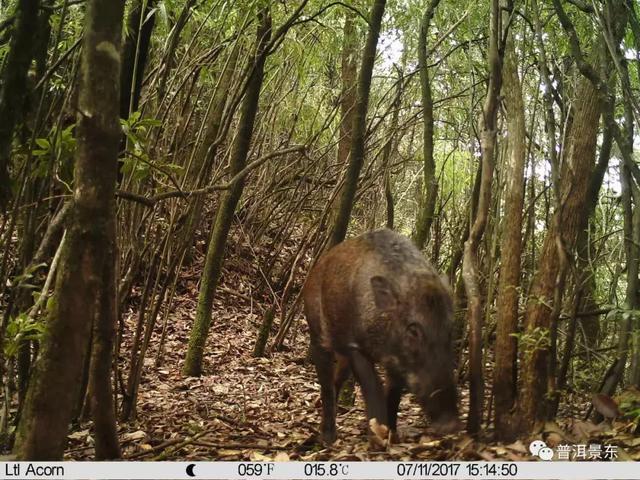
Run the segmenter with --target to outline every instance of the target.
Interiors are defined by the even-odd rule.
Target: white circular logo
[[[554,454],[552,449],[548,447],[544,447],[539,450],[539,454],[538,455],[541,460],[548,461],[552,459]]]
[[[536,440],[530,443],[529,449],[532,455],[536,456],[540,456],[539,455],[540,450],[547,447],[546,443],[544,441],[540,440]]]

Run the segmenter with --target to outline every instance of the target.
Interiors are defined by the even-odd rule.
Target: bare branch
[[[591,81],[595,88],[600,92],[604,91],[607,87],[603,83],[600,77],[591,64],[586,61],[583,54],[575,27],[561,4],[560,0],[552,0],[555,10],[562,27],[567,35],[569,42],[572,54],[580,71],[587,79]]]
[[[174,190],[161,193],[152,197],[148,197],[130,192],[119,190],[115,193],[117,197],[139,203],[148,207],[153,208],[157,202],[172,198],[182,198],[186,199],[192,196],[201,195],[205,195],[217,191],[228,190],[235,184],[246,177],[250,172],[273,158],[298,152],[304,152],[307,146],[301,145],[297,145],[292,147],[274,152],[263,156],[250,163],[227,182],[225,183],[212,185],[199,189],[190,191]]]

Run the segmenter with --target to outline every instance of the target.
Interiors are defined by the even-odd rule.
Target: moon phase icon
[[[186,474],[191,477],[195,477],[194,469],[196,465],[194,464],[188,464],[186,468]]]

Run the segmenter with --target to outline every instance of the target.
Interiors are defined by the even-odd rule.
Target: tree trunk
[[[195,322],[190,335],[188,350],[183,370],[186,375],[199,376],[202,371],[202,362],[204,349],[210,325],[213,306],[213,299],[222,268],[225,246],[235,211],[244,187],[244,180],[240,180],[224,193],[218,209],[207,252],[205,266],[201,282]],[[262,10],[259,15],[260,21],[257,36],[256,60],[243,101],[237,134],[234,143],[230,161],[231,168],[230,175],[232,177],[241,171],[246,165],[246,160],[251,142],[263,79],[266,56],[265,50],[269,42],[271,34],[271,18],[267,10]]]
[[[0,213],[5,211],[11,197],[11,180],[9,172],[11,161],[11,154],[14,132],[17,125],[22,121],[24,101],[27,90],[27,73],[32,61],[34,48],[33,35],[37,30],[39,0],[19,0],[16,7],[15,18],[15,26],[4,66],[4,70],[0,95],[0,150]]]
[[[89,399],[95,432],[95,460],[110,460],[120,458],[121,454],[116,425],[116,410],[114,402],[113,387],[111,375],[113,363],[113,351],[116,334],[117,312],[116,291],[116,261],[109,261],[104,263],[97,300],[97,315],[94,321],[91,348],[91,355],[89,369]],[[110,231],[106,232],[110,241],[106,244],[105,257],[112,260],[117,258],[115,222],[108,222]]]
[[[629,338],[634,324],[638,322],[637,310],[640,306],[640,299],[638,294],[640,267],[640,188],[631,177],[631,168],[636,168],[633,154],[634,132],[634,120],[631,103],[627,97],[624,105],[625,129],[622,133],[612,116],[608,117],[624,161],[621,167],[621,194],[623,211],[624,233],[624,243],[626,262],[626,279],[625,306],[626,311],[620,315],[620,324],[618,336],[617,356],[619,360],[603,388],[601,392],[612,396],[623,377],[629,353]],[[625,63],[624,69],[628,79]]]
[[[491,189],[494,167],[494,158],[496,139],[496,126],[498,103],[498,96],[501,87],[502,67],[499,46],[501,31],[499,0],[491,0],[491,22],[489,35],[490,39],[488,55],[489,81],[488,89],[483,108],[481,129],[482,171],[477,212],[464,247],[463,266],[463,278],[468,301],[467,315],[469,327],[469,367],[470,389],[470,408],[467,425],[467,431],[474,436],[479,432],[482,419],[484,390],[482,333],[483,327],[483,309],[479,267],[479,246],[487,223],[491,199]]]
[[[151,39],[156,17],[154,10],[157,0],[135,0],[127,19],[127,35],[123,46],[122,65],[120,80],[121,95],[120,100],[120,117],[126,119],[134,112],[138,110],[144,74],[149,54]]]
[[[576,315],[581,311],[596,311],[598,306],[595,300],[596,286],[596,271],[592,269],[591,259],[595,256],[593,243],[589,240],[595,232],[595,226],[591,220],[595,211],[604,177],[608,168],[613,140],[612,124],[615,104],[615,98],[610,98],[602,114],[605,119],[599,156],[590,181],[587,199],[587,216],[589,220],[589,225],[578,233],[576,242],[577,262],[575,281],[575,294],[573,312],[567,330],[562,360],[559,367],[556,387],[557,393],[552,400],[552,409],[551,414],[555,417],[560,399],[560,394],[564,390],[575,343],[576,334],[580,324],[580,330],[584,332],[584,340],[586,347],[592,349],[596,347],[600,326],[600,315],[580,316]]]
[[[354,124],[355,108],[357,97],[357,78],[358,40],[352,12],[348,12],[345,16],[345,20],[343,32],[343,41],[341,65],[341,71],[342,93],[340,101],[340,108],[341,118],[337,160],[339,165],[347,165],[348,159],[353,137],[352,133]]]
[[[341,85],[342,89],[340,99],[340,122],[337,158],[337,164],[341,169],[348,166],[350,151],[353,141],[353,133],[355,113],[357,98],[358,72],[357,66],[360,40],[354,21],[354,17],[351,11],[346,11],[345,16],[341,57]],[[340,206],[338,201],[344,192],[345,184],[338,184],[339,191],[334,197],[329,219],[329,224],[334,224],[339,214]]]
[[[168,45],[162,63],[160,77],[157,90],[157,98],[161,100],[165,95],[166,83],[169,78],[169,75],[175,66],[175,56],[177,48],[179,44],[182,32],[187,24],[189,18],[191,14],[191,10],[195,4],[195,0],[187,0],[184,5],[167,41]]]
[[[115,297],[114,282],[103,280],[115,259],[111,254],[115,240],[115,189],[118,146],[120,131],[118,110],[119,100],[120,47],[124,0],[91,0],[86,14],[75,162],[74,204],[56,278],[55,301],[50,309],[47,329],[29,388],[16,439],[16,455],[23,460],[60,460],[63,455],[69,423],[81,380],[83,360],[92,324],[100,325],[105,318],[96,299]]]
[[[559,206],[544,241],[539,261],[539,268],[533,280],[526,313],[526,335],[528,340],[524,352],[521,420],[531,428],[546,417],[546,395],[547,391],[550,322],[553,310],[553,303],[562,299],[554,298],[560,265],[559,251],[561,247],[566,255],[573,251],[578,233],[586,226],[586,205],[589,183],[594,164],[599,119],[601,111],[601,102],[595,86],[587,78],[581,77],[577,91],[572,124],[565,142],[565,159],[562,166]]]
[[[416,221],[414,242],[421,251],[429,239],[436,201],[438,185],[436,175],[436,167],[434,157],[434,126],[433,103],[431,84],[428,67],[428,50],[427,46],[430,22],[440,1],[441,0],[431,0],[422,18],[418,46],[418,69],[420,73],[421,96],[423,116],[423,159],[424,163],[423,172],[424,177],[423,192],[420,203],[420,210]]]
[[[395,145],[396,139],[396,131],[398,127],[399,115],[403,89],[403,69],[397,68],[398,72],[398,76],[395,96],[393,104],[393,112],[390,127],[390,134],[388,139],[384,146],[382,154],[382,165],[384,173],[383,177],[385,202],[386,220],[385,224],[388,229],[394,229],[394,203],[391,179],[391,160]]]
[[[364,161],[365,148],[366,120],[372,75],[381,23],[385,8],[386,0],[374,0],[369,22],[369,29],[363,53],[362,61],[358,79],[357,94],[357,99],[355,107],[352,132],[353,138],[351,145],[349,162],[344,185],[330,240],[328,246],[333,246],[343,241],[346,235],[357,188],[359,175]]]
[[[517,70],[517,58],[511,37],[507,45],[504,70],[504,92],[507,115],[508,147],[508,163],[504,176],[507,183],[506,187],[501,244],[502,258],[496,303],[497,317],[494,378],[495,418],[497,436],[502,439],[512,439],[515,433],[511,412],[515,404],[517,387],[515,365],[517,350],[516,337],[518,322],[518,287],[520,283],[522,244],[522,224],[525,186],[524,173],[526,152],[525,145],[525,121],[522,89]]]

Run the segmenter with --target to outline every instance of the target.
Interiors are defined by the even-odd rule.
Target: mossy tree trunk
[[[414,240],[417,247],[422,250],[429,239],[435,208],[438,187],[434,154],[434,116],[431,83],[427,61],[428,57],[428,37],[430,24],[440,0],[431,0],[422,18],[418,43],[418,67],[420,75],[421,96],[423,119],[423,195],[420,201],[420,208],[416,222]]]
[[[106,242],[104,254],[107,260],[104,262],[100,287],[97,298],[96,316],[94,320],[89,369],[88,399],[95,430],[95,460],[101,460],[119,459],[121,455],[116,426],[116,412],[111,374],[113,363],[113,352],[116,335],[117,314],[116,299],[116,269],[115,260],[118,254],[115,239],[115,223],[109,226],[109,237],[110,241]]]
[[[11,150],[15,128],[22,121],[24,101],[27,90],[27,73],[33,58],[34,48],[33,34],[37,31],[39,0],[18,0],[15,15],[16,20],[7,56],[5,60],[0,98],[0,212],[6,211],[11,195],[11,181],[9,170],[11,163]]]
[[[352,133],[352,140],[348,167],[340,201],[331,236],[329,246],[333,246],[343,241],[346,235],[357,188],[359,175],[363,165],[365,152],[366,120],[373,69],[382,20],[387,0],[374,0],[369,21],[369,28],[363,53],[357,88],[357,98],[354,113]]]
[[[241,197],[245,182],[243,178],[223,194],[216,216],[209,243],[200,287],[196,317],[190,336],[187,354],[183,370],[186,375],[199,376],[202,372],[203,353],[210,325],[213,306],[213,300],[221,272],[226,244],[236,207]],[[271,36],[271,18],[268,10],[264,9],[259,14],[259,26],[257,31],[255,64],[250,76],[249,83],[242,104],[238,130],[233,144],[230,162],[230,176],[233,177],[245,167],[253,133],[264,75],[266,52]]]
[[[258,333],[258,337],[257,338],[254,346],[253,357],[264,357],[266,346],[273,322],[275,314],[275,307],[271,306],[264,312],[263,317],[263,321]]]
[[[68,428],[81,380],[86,348],[92,326],[108,331],[108,325],[113,320],[110,306],[115,298],[115,283],[111,274],[115,257],[115,191],[118,145],[120,136],[119,115],[119,83],[121,34],[124,0],[90,0],[86,14],[74,176],[74,206],[69,220],[66,239],[61,255],[55,288],[55,300],[50,308],[47,328],[29,388],[17,435],[15,450],[18,458],[25,460],[60,460],[63,455]],[[101,360],[109,362],[110,352],[102,354]],[[100,394],[111,396],[110,387]],[[99,383],[105,385],[109,378],[102,378]]]

